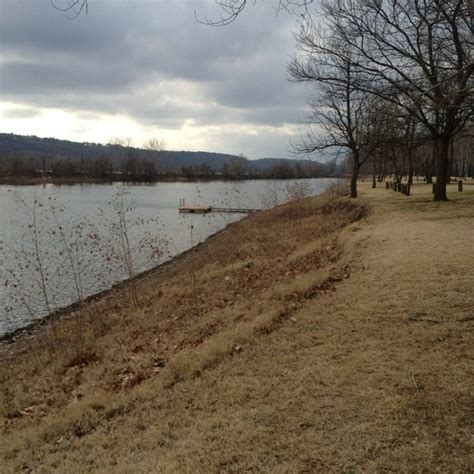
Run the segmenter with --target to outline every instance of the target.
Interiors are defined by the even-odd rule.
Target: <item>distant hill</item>
[[[0,179],[6,182],[16,182],[21,184],[25,178],[40,180],[48,179],[72,182],[83,182],[92,180],[107,181],[155,182],[160,180],[229,179],[282,179],[319,177],[336,175],[337,170],[334,162],[322,163],[306,160],[297,160],[278,158],[263,158],[249,161],[246,157],[220,153],[164,150],[156,151],[120,145],[104,145],[93,143],[82,143],[51,138],[0,133]]]
[[[101,157],[106,156],[112,163],[114,168],[118,168],[129,156],[139,159],[155,161],[162,172],[179,172],[188,167],[203,167],[214,172],[220,172],[223,168],[234,166],[238,162],[242,163],[242,158],[235,155],[200,151],[196,152],[188,151],[153,151],[132,147],[128,148],[120,145],[105,145],[93,143],[83,143],[51,138],[42,138],[35,136],[25,136],[13,134],[0,133],[0,162],[9,158],[13,154],[17,154],[26,159],[42,160],[48,164],[58,160],[70,160],[74,162],[96,160]],[[322,164],[305,160],[296,160],[269,158],[244,161],[246,168],[253,172],[259,173],[267,171],[273,168],[282,168],[307,167],[309,162],[313,168],[325,166]]]

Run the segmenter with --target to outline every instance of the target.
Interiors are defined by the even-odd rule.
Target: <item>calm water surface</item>
[[[116,230],[119,220],[114,204],[120,184],[90,185],[0,186],[0,336],[31,323],[34,319],[43,317],[50,311],[70,304],[78,299],[79,292],[85,297],[106,289],[128,276],[121,257],[121,234]],[[185,199],[187,204],[211,205],[217,207],[262,208],[271,207],[288,199],[288,189],[298,183],[313,194],[320,194],[334,179],[313,179],[298,181],[267,181],[163,183],[127,186],[124,207],[129,210],[126,214],[128,233],[136,272],[144,271],[178,254],[202,241],[231,222],[241,219],[246,215],[217,213],[202,215],[179,214],[177,210],[181,198]],[[162,251],[151,255],[151,244]]]

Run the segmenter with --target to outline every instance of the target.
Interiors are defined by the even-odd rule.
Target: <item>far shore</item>
[[[197,176],[193,177],[173,176],[161,176],[154,180],[149,181],[141,180],[123,180],[119,178],[96,178],[85,176],[67,176],[63,177],[43,176],[34,177],[28,176],[0,176],[0,185],[22,186],[43,185],[67,185],[90,184],[103,184],[124,183],[130,185],[152,185],[162,182],[188,182],[231,181],[264,180],[278,180],[283,181],[299,179],[326,179],[330,178],[339,179],[347,179],[349,175],[331,176],[305,177],[287,177],[283,178],[255,176],[233,177],[217,175],[205,176],[207,177]],[[451,181],[463,180],[466,185],[474,184],[474,177],[461,178],[452,176]],[[360,176],[361,182],[373,179],[371,175]],[[421,182],[424,177],[418,176],[414,179]]]
[[[217,175],[213,176],[200,177],[198,176],[189,178],[180,176],[176,176],[160,177],[155,180],[148,181],[142,180],[124,180],[117,178],[105,178],[81,177],[74,176],[66,177],[62,177],[42,176],[38,177],[20,176],[0,176],[0,185],[28,186],[31,185],[46,185],[50,184],[57,185],[98,184],[106,184],[121,183],[141,185],[152,185],[161,182],[184,182],[207,181],[234,181],[257,180],[283,180],[306,179],[316,179],[341,178],[341,176],[325,176],[302,178],[289,177],[285,178],[264,177],[258,176],[234,177],[225,177]]]

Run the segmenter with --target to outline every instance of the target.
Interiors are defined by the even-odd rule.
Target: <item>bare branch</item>
[[[66,13],[67,18],[74,19],[81,15],[83,12],[88,13],[88,0],[50,0],[51,5],[58,10]]]

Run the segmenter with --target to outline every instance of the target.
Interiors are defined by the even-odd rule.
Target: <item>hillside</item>
[[[152,151],[139,148],[116,145],[106,145],[91,143],[82,143],[52,138],[42,138],[34,136],[24,136],[12,134],[0,133],[0,170],[3,161],[9,160],[14,153],[28,160],[35,159],[39,167],[50,168],[56,160],[70,160],[75,163],[93,161],[103,157],[107,157],[115,169],[120,169],[124,161],[130,156],[138,160],[148,160],[159,164],[160,172],[180,172],[183,168],[196,167],[202,167],[207,171],[220,172],[226,167],[244,166],[246,174],[263,173],[275,168],[285,166],[293,169],[297,167],[304,169],[310,164],[313,169],[319,168],[321,173],[325,172],[323,164],[306,160],[299,160],[276,158],[264,158],[253,160],[249,160],[233,155],[200,151],[196,152],[188,151]]]
[[[472,377],[474,256],[473,252],[474,192],[469,185],[462,194],[449,185],[450,203],[431,203],[430,186],[415,184],[411,198],[380,188],[373,190],[363,182],[359,201],[333,194],[292,203],[247,218],[231,226],[188,253],[138,280],[142,308],[131,307],[126,286],[89,305],[84,319],[67,318],[0,348],[1,414],[3,422],[0,446],[4,472],[279,472],[473,472],[472,441]],[[86,337],[80,344],[78,332]]]

